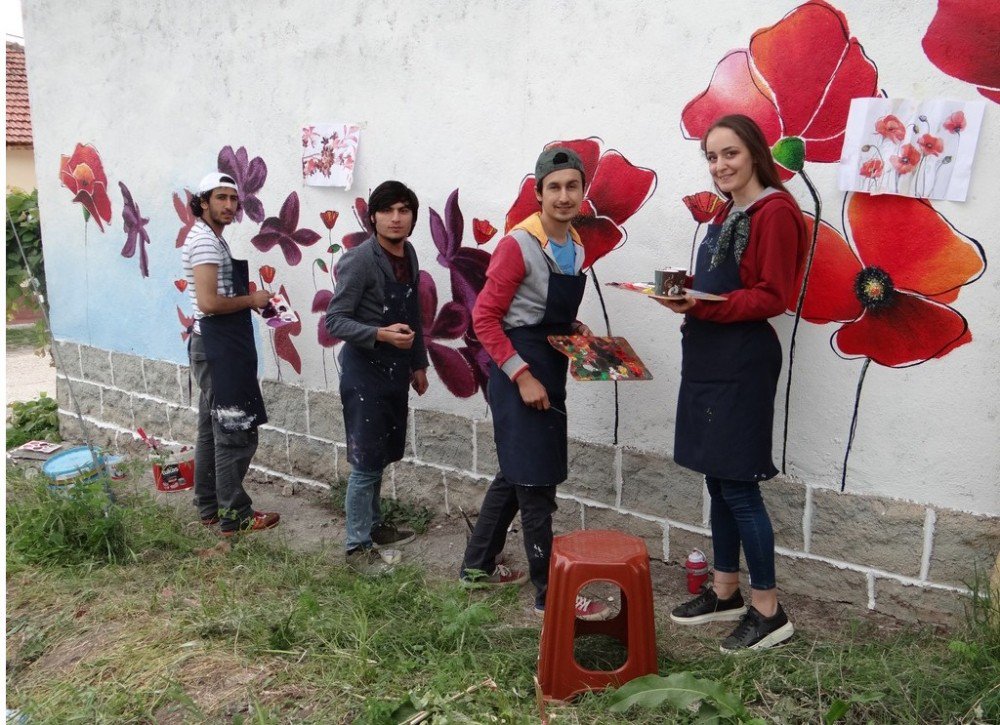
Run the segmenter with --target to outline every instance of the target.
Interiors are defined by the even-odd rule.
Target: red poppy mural
[[[748,48],[732,51],[719,62],[707,89],[687,104],[682,113],[682,131],[688,139],[699,139],[715,120],[726,114],[742,113],[754,119],[762,129],[776,160],[785,169],[785,179],[802,169],[803,161],[831,163],[839,160],[851,98],[877,96],[877,70],[856,38],[851,37],[846,18],[841,12],[822,0],[813,0],[794,9],[775,25],[757,31],[752,35]]]
[[[112,214],[110,199],[107,190],[107,177],[104,171],[102,162],[96,148],[88,144],[77,143],[71,156],[62,155],[60,166],[60,182],[74,194],[73,201],[82,204],[86,217],[93,217],[101,232],[105,230],[102,222],[110,222]]]
[[[832,348],[846,359],[864,358],[842,476],[842,490],[846,480],[846,466],[856,424],[862,386],[870,361],[891,368],[909,367],[946,355],[973,339],[965,318],[951,306],[962,287],[978,280],[987,267],[983,246],[955,229],[928,201],[901,196],[850,193],[844,203],[845,236],[824,222],[819,224],[812,283],[807,291],[801,315],[807,320],[818,324],[837,322],[842,324],[831,337]],[[806,219],[810,227],[816,223],[810,216]]]
[[[812,0],[793,9],[777,23],[753,33],[748,48],[731,51],[718,64],[707,89],[687,104],[682,112],[681,131],[688,139],[700,139],[719,116],[740,112],[752,118],[762,129],[784,181],[799,174],[814,201],[815,217],[821,218],[821,197],[804,169],[805,161],[831,163],[839,161],[851,99],[878,95],[878,72],[858,40],[850,35],[846,16],[824,0]],[[806,259],[805,272],[797,299],[789,304],[795,316],[789,349],[789,372],[786,382],[784,437],[787,442],[789,401],[793,376],[795,340],[817,240],[814,232]],[[883,132],[897,136],[898,130],[889,122]],[[787,443],[783,444],[782,467],[785,472]]]
[[[473,233],[476,243],[480,245],[488,243],[497,233],[497,229],[487,220],[473,218]]]
[[[635,166],[615,149],[602,150],[603,142],[599,137],[552,142],[544,148],[559,146],[569,148],[578,154],[584,166],[585,191],[579,214],[573,224],[580,235],[585,251],[584,269],[589,269],[599,259],[625,242],[627,235],[622,225],[646,203],[656,188],[656,174],[651,169]],[[505,228],[507,232],[524,219],[540,209],[535,193],[535,179],[533,174],[524,177],[518,195],[506,215]]]
[[[697,245],[698,236],[701,224],[711,222],[725,204],[725,199],[710,191],[703,191],[693,195],[684,196],[682,200],[697,224],[693,238],[688,269],[689,273],[693,273],[694,267],[695,252]]]
[[[937,11],[922,40],[922,47],[928,59],[944,73],[976,86],[981,95],[1000,104],[1000,56],[997,52],[997,39],[1000,35],[1000,17],[995,0],[939,0]]]

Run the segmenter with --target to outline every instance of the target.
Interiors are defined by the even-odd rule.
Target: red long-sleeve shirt
[[[726,293],[727,300],[720,302],[699,302],[686,313],[698,319],[722,323],[768,319],[783,313],[791,300],[795,300],[795,286],[799,270],[805,261],[808,245],[805,223],[801,212],[792,195],[779,191],[761,198],[747,209],[750,219],[750,239],[739,265],[739,275],[744,287]],[[727,205],[713,221],[721,224],[726,218],[731,207]]]

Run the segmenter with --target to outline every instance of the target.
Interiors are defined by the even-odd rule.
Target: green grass
[[[365,579],[348,574],[335,552],[301,553],[265,537],[246,537],[229,548],[200,527],[157,505],[126,481],[109,510],[104,496],[53,497],[8,468],[7,574],[8,608],[7,704],[29,714],[32,723],[241,722],[389,723],[396,709],[428,707],[440,723],[538,722],[533,685],[539,637],[537,626],[524,626],[519,592],[473,593],[409,566],[383,578]],[[849,706],[843,722],[996,722],[1000,717],[1000,633],[982,617],[950,635],[914,627],[888,633],[859,622],[822,637],[804,627],[789,646],[761,655],[729,658],[718,653],[711,632],[660,639],[660,674],[686,671],[717,682],[741,700],[755,717],[786,722],[819,722],[839,699]],[[549,707],[554,723],[654,723],[690,721],[688,715],[665,707],[611,714],[611,693],[583,697],[574,707]],[[602,659],[602,647],[593,643],[584,656]],[[490,679],[497,684],[463,692]]]
[[[18,351],[46,349],[49,343],[48,336],[43,323],[40,322],[29,326],[6,327],[6,349],[8,353]]]

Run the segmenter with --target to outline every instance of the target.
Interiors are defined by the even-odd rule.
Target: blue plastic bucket
[[[105,469],[103,456],[99,450],[95,449],[93,455],[88,447],[83,446],[67,450],[56,455],[45,462],[42,468],[43,474],[53,481],[56,486],[71,486],[75,484],[92,480],[101,476]],[[95,457],[97,464],[95,468]]]

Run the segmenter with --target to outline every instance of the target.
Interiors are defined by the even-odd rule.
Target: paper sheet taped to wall
[[[838,174],[840,190],[877,194],[886,193],[919,198],[965,201],[985,106],[985,101],[925,100],[874,98],[854,98],[851,103]]]
[[[313,186],[339,186],[347,190],[351,188],[359,144],[360,126],[352,123],[317,123],[302,126],[302,171],[305,184]]]

